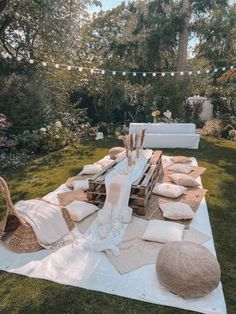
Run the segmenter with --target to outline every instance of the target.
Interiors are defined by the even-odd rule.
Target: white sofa
[[[157,124],[149,123],[130,123],[129,130],[130,134],[136,133],[141,129],[146,129],[146,133],[143,146],[145,148],[179,148],[198,149],[200,139],[200,135],[196,133],[196,125],[192,123],[155,123]]]

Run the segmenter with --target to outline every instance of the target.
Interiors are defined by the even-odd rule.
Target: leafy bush
[[[229,138],[229,132],[234,129],[232,125],[229,124],[225,126],[221,131],[221,137],[225,138]]]

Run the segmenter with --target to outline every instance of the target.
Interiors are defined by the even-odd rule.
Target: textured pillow
[[[177,198],[183,194],[186,190],[186,188],[182,186],[175,185],[166,183],[156,183],[153,190],[153,193],[158,195],[170,198]]]
[[[194,213],[189,205],[179,202],[170,202],[166,203],[158,204],[162,212],[164,217],[169,219],[176,220],[188,219],[192,219],[194,215]]]
[[[86,165],[83,167],[82,174],[85,175],[94,175],[98,173],[102,170],[102,166],[97,164],[88,164],[90,165]]]
[[[71,203],[76,200],[79,201],[87,201],[87,194],[82,190],[74,190],[76,191],[71,191],[62,193],[58,193],[57,196],[58,200],[60,205],[65,206]]]
[[[112,164],[112,163],[115,161],[109,158],[111,157],[107,156],[105,157],[99,161],[95,163],[97,164],[95,165],[101,165],[102,168],[105,168]]]
[[[175,164],[171,165],[168,169],[170,171],[172,171],[180,173],[188,174],[193,171],[193,168],[190,166],[183,164]]]
[[[156,220],[152,220],[150,221],[149,221],[142,238],[148,241],[159,242],[163,243],[175,241],[182,241],[183,233],[184,229],[184,225],[172,222]]]
[[[92,204],[80,201],[75,201],[70,204],[66,206],[66,207],[70,214],[74,222],[79,222],[85,218],[92,214],[98,210],[98,207]]]
[[[125,151],[125,148],[123,147],[115,147],[109,150],[109,155],[111,159],[115,160],[119,154]]]
[[[192,242],[182,241],[180,242],[174,242],[165,244],[161,249],[158,255],[156,267],[158,279],[164,287],[173,293],[187,299],[190,299],[202,297],[208,294],[212,291],[217,288],[220,282],[220,277],[221,273],[219,264],[216,258],[208,249],[201,245]]]
[[[176,157],[171,157],[171,161],[174,163],[190,163],[193,161],[189,158],[184,156],[174,156]]]
[[[87,179],[85,180],[77,180],[73,181],[73,186],[74,190],[82,189],[83,191],[87,191],[89,188],[89,180]]]
[[[190,187],[195,187],[201,185],[197,181],[190,176],[186,174],[173,174],[168,176],[171,180],[173,182],[178,185],[180,185]]]

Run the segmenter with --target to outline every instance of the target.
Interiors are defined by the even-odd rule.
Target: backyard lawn
[[[236,144],[230,141],[212,138],[203,138],[199,150],[184,150],[172,149],[164,150],[165,154],[193,156],[197,158],[199,165],[208,168],[202,177],[203,185],[209,191],[206,198],[218,257],[222,271],[222,280],[228,313],[236,313],[236,291],[235,287],[236,277],[235,259],[236,227]],[[0,272],[0,313],[105,313],[133,313],[188,313],[183,310],[155,305],[101,293],[58,284],[42,280],[33,279],[4,272]],[[81,170],[83,165],[94,162],[106,155],[109,147],[121,144],[112,137],[98,142],[72,146],[37,160],[16,170],[12,169],[2,174],[8,181],[14,202],[23,199],[27,199],[42,196],[53,190],[61,184],[69,177],[75,175]],[[0,218],[3,214],[3,202],[0,201]]]

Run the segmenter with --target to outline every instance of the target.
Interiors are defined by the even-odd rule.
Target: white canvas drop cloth
[[[109,261],[104,252],[95,252],[94,250],[84,249],[83,246],[76,246],[72,244],[54,251],[44,250],[35,253],[25,254],[21,254],[13,253],[0,245],[0,270],[23,275],[34,278],[38,278],[50,280],[59,283],[103,292],[162,305],[170,306],[205,313],[226,314],[226,309],[225,302],[221,284],[212,292],[208,295],[202,298],[191,300],[185,300],[180,297],[174,295],[161,286],[156,276],[155,265],[147,265],[127,274],[121,275],[118,272]],[[206,202],[204,198],[192,222],[191,226],[207,235],[211,237],[204,245],[215,255],[215,250]],[[53,192],[47,198],[53,199]],[[61,186],[59,190],[64,190],[65,186]]]

